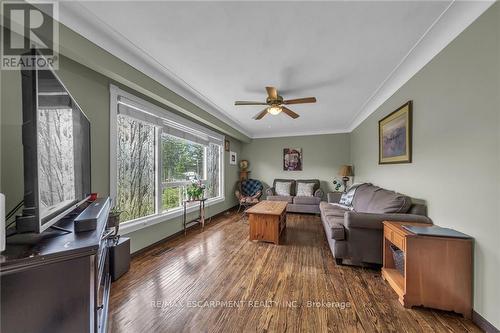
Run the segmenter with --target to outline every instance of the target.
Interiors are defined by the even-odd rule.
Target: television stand
[[[100,201],[104,207],[97,220],[97,226],[95,230],[84,232],[74,232],[74,223],[75,215],[71,215],[57,222],[55,226],[72,232],[63,234],[49,229],[40,234],[30,233],[15,234],[7,238],[6,250],[0,254],[1,312],[0,332],[105,332],[107,318],[110,283],[110,277],[108,265],[108,238],[114,233],[106,227],[110,208],[110,198],[105,198]]]
[[[61,231],[67,233],[71,233],[74,231],[60,227],[53,225],[48,228],[50,228],[54,230]]]

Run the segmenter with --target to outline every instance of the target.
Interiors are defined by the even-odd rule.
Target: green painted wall
[[[500,5],[496,4],[471,26],[350,134],[339,134],[263,139],[255,139],[248,143],[248,138],[131,67],[65,27],[61,27],[61,51],[63,55],[58,73],[92,122],[92,188],[104,195],[109,194],[109,83],[115,84],[161,106],[166,101],[180,106],[182,114],[237,138],[231,140],[231,149],[250,162],[251,177],[271,185],[273,178],[320,178],[324,191],[331,191],[331,179],[336,176],[339,166],[351,162],[355,167],[355,181],[369,181],[427,201],[430,215],[437,224],[455,228],[475,237],[474,290],[474,309],[499,328],[499,310],[500,289],[497,282],[500,278],[500,248],[498,244],[500,229],[500,67]],[[20,74],[15,71],[1,71],[1,76],[0,191],[7,193],[7,210],[22,198],[22,154],[19,128],[21,119]],[[414,160],[413,164],[378,166],[377,161],[377,121],[410,98],[414,101]],[[132,239],[133,252],[182,229],[180,219],[176,218],[129,234]],[[228,165],[228,153],[225,151],[225,181],[226,202],[207,209],[210,216],[237,204],[233,194],[238,175],[238,167]],[[288,147],[303,148],[304,168],[301,172],[282,172],[282,149]]]
[[[357,128],[351,133],[351,160],[354,165],[357,180],[365,180],[427,201],[430,216],[437,225],[454,228],[475,237],[474,278],[474,309],[496,327],[500,327],[500,248],[499,244],[500,236],[500,88],[500,7],[497,3],[484,14],[401,88]],[[414,100],[413,163],[397,165],[378,165],[378,146],[377,139],[378,121],[408,100]]]
[[[61,56],[60,67],[56,72],[91,121],[92,190],[103,195],[109,195],[109,84],[114,84],[155,104],[164,107],[159,101],[136,91],[127,86],[64,56]],[[8,211],[23,199],[23,179],[21,129],[22,117],[21,80],[19,71],[2,71],[0,80],[1,84],[1,119],[0,147],[1,161],[0,166],[1,174],[0,191],[6,194],[6,210]],[[179,218],[173,219],[129,234],[133,252],[181,230],[181,222]],[[209,207],[206,212],[209,216],[219,213],[237,204],[234,194],[234,189],[238,176],[238,169],[234,166],[229,166],[229,153],[225,152],[225,186],[226,200],[222,203]],[[231,150],[241,153],[241,142],[228,136],[231,143]],[[190,119],[203,124],[198,118]],[[146,77],[141,79],[147,81]]]
[[[256,139],[247,144],[243,144],[242,154],[242,158],[248,160],[252,178],[258,179],[264,182],[265,187],[272,186],[273,179],[278,178],[307,179],[320,179],[321,183],[321,188],[326,191],[333,191],[332,179],[336,177],[340,166],[344,164],[348,164],[350,159],[350,147],[349,134],[345,133],[341,134],[334,134],[272,138]],[[303,171],[283,171],[283,148],[302,148],[303,158]]]

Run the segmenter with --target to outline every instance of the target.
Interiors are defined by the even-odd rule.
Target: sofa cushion
[[[275,195],[271,196],[267,196],[266,199],[266,200],[273,201],[284,201],[289,203],[293,203],[293,196],[286,196]]]
[[[297,182],[297,189],[296,193],[297,196],[308,197],[312,197],[314,193],[314,183],[309,183]]]
[[[372,199],[375,191],[380,188],[369,183],[365,183],[357,187],[354,198],[352,202],[352,205],[355,211],[360,212],[367,212],[369,204]]]
[[[427,216],[427,206],[423,204],[416,203],[412,203],[407,213],[409,214],[413,214],[418,215]]]
[[[313,189],[313,193],[320,188],[320,181],[317,179],[307,179],[305,180],[296,180],[296,184],[294,184],[296,188],[295,188],[293,192],[294,195],[298,195],[297,194],[296,187],[297,188],[299,183],[314,184]]]
[[[381,214],[398,213],[407,213],[410,208],[411,204],[411,200],[408,196],[391,191],[380,188],[375,191],[372,199],[369,204],[366,212],[371,213]]]
[[[327,216],[325,219],[326,222],[331,231],[331,238],[337,240],[337,241],[344,240],[345,238],[345,229],[343,223],[342,225],[343,217],[342,219],[337,217],[331,216]]]
[[[276,182],[275,189],[275,191],[276,195],[281,196],[290,196],[291,194],[291,187],[292,183],[290,182]]]
[[[273,188],[275,192],[276,187],[276,183],[281,182],[291,183],[291,187],[290,194],[291,196],[295,196],[295,191],[296,185],[295,180],[291,179],[274,179],[273,184]],[[276,191],[275,194],[277,194]]]
[[[302,204],[297,204],[293,203],[287,205],[287,212],[306,213],[315,214],[319,214],[320,212],[319,207],[318,205]]]
[[[321,202],[320,205],[320,209],[323,216],[332,216],[341,217],[343,218],[346,211],[350,211],[351,210],[338,204],[332,203]]]
[[[339,208],[345,210],[352,211],[353,209],[353,207],[352,206],[348,206],[338,203],[331,203],[332,206],[336,208]]]
[[[297,196],[293,198],[293,203],[296,204],[317,205],[319,205],[321,201],[321,198],[312,196]]]
[[[323,201],[319,204],[320,209],[322,212],[332,207],[333,207],[330,203]]]

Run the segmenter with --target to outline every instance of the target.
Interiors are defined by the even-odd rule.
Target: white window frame
[[[223,142],[220,146],[220,164],[219,168],[220,176],[220,196],[206,200],[205,208],[225,201],[225,189],[224,136],[207,128],[197,124],[167,110],[142,99],[121,89],[111,83],[110,88],[110,161],[110,196],[114,205],[117,193],[117,153],[118,137],[117,128],[118,102],[120,98],[124,98],[133,105],[154,115],[167,121],[185,126],[195,131],[201,132]],[[120,233],[125,234],[153,225],[170,220],[183,215],[183,206],[179,207],[163,212],[159,211],[161,206],[161,191],[162,187],[161,178],[159,174],[161,167],[161,130],[155,130],[156,137],[155,168],[156,172],[155,177],[155,213],[151,215],[120,223]],[[187,208],[187,213],[198,211],[198,205],[194,205]]]

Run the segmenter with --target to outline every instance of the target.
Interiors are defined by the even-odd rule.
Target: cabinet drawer
[[[392,240],[391,242],[401,250],[403,251],[405,250],[404,245],[404,237],[401,235],[395,232],[392,232]]]
[[[390,241],[391,243],[392,241],[392,234],[393,234],[392,230],[386,227],[384,227],[384,238]]]

